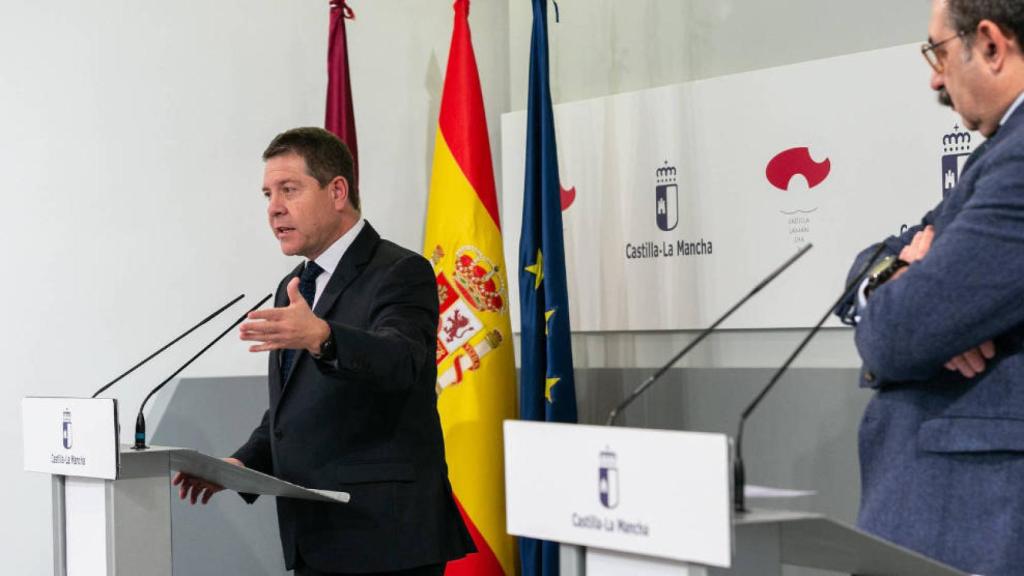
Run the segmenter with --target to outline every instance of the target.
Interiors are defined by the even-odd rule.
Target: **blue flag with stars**
[[[533,0],[533,22],[530,64],[523,213],[519,252],[519,279],[521,327],[520,419],[561,422],[577,422],[577,411],[574,384],[560,194],[554,120],[550,93],[547,32],[547,0]],[[523,538],[519,541],[523,576],[554,576],[558,574],[558,544]]]

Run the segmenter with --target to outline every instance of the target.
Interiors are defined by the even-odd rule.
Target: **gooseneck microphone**
[[[220,314],[243,298],[245,294],[240,294],[203,319],[183,333],[172,340],[106,384],[93,394],[92,399],[96,397],[149,361]]]
[[[747,512],[745,505],[745,470],[742,457],[742,446],[744,426],[746,421],[763,399],[775,385],[791,364],[809,342],[817,333],[836,307],[846,299],[854,290],[858,288],[876,260],[885,248],[885,243],[882,241],[859,273],[845,288],[837,300],[828,308],[823,316],[808,333],[782,365],[774,374],[767,384],[743,411],[739,420],[738,431],[735,439],[733,469],[733,492],[734,512]]]
[[[605,425],[614,425],[616,419],[621,412],[638,398],[680,359],[698,344],[752,297],[778,277],[785,270],[810,250],[814,244],[808,243],[766,277],[711,325],[702,331],[698,336],[675,355],[668,362],[649,377],[609,413]]]
[[[148,393],[141,405],[137,417],[136,424],[134,450],[142,450],[149,449],[146,445],[146,426],[143,412],[146,404],[157,392],[226,335],[247,318],[248,314],[256,310],[271,298],[272,294],[267,294],[264,298],[242,315],[215,338]]]

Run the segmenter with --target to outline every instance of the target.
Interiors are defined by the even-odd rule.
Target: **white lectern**
[[[172,576],[171,521],[171,503],[176,494],[170,483],[172,471],[179,470],[211,481],[237,492],[315,500],[336,504],[349,502],[348,493],[308,489],[183,448],[155,447],[140,451],[118,444],[116,401],[110,399],[24,398],[22,404],[25,470],[52,474],[54,576]]]
[[[767,511],[733,514],[729,437],[717,434],[514,421],[505,421],[505,458],[507,525],[509,534],[561,543],[562,576],[596,576],[634,574],[662,576],[779,576],[783,564],[817,568],[864,576],[967,576],[962,572],[823,516],[797,512]]]

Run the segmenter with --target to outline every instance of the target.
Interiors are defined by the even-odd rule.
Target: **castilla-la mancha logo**
[[[656,210],[656,221],[659,228],[664,231],[674,230],[678,224],[678,198],[677,171],[674,166],[670,166],[666,160],[663,166],[656,170],[655,204]]]
[[[944,134],[942,139],[943,153],[941,159],[941,168],[942,172],[941,179],[943,196],[956,186],[966,161],[972,150],[971,134],[966,131],[961,131],[959,125],[955,124],[952,132]]]
[[[599,481],[598,485],[600,502],[605,508],[614,509],[619,503],[619,479],[617,465],[617,458],[616,454],[608,449],[600,452],[599,461]]]
[[[63,410],[62,425],[62,444],[65,449],[71,449],[73,444],[71,412],[67,409]]]

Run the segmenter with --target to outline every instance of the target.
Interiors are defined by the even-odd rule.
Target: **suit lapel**
[[[1024,105],[1021,105],[1018,109],[1013,112],[1003,125],[999,127],[995,134],[980,145],[968,158],[963,167],[962,173],[964,173],[989,150],[1008,134],[1017,130],[1024,121]]]
[[[345,252],[314,308],[314,314],[321,318],[325,318],[343,292],[360,274],[373,255],[380,237],[367,221],[357,237]],[[281,307],[289,305],[286,287],[292,278],[300,275],[304,265],[300,264],[284,281],[275,301],[275,306]],[[288,384],[300,361],[308,352],[304,349],[297,350],[289,372],[281,381],[282,395],[289,389]],[[280,371],[282,350],[276,352],[276,370]]]
[[[353,281],[357,278],[371,258],[381,238],[367,221],[359,234],[346,251],[330,279],[314,309],[314,313],[321,318],[325,318],[334,306],[338,298]]]
[[[970,154],[961,171],[956,185],[942,202],[948,207],[943,210],[946,224],[956,217],[965,204],[971,199],[975,192],[976,182],[972,172],[970,178],[968,178],[969,171],[973,170],[980,160],[1010,134],[1020,129],[1024,124],[1024,104],[1014,111],[1004,124],[989,138]],[[936,232],[941,234],[940,226],[936,225]]]

